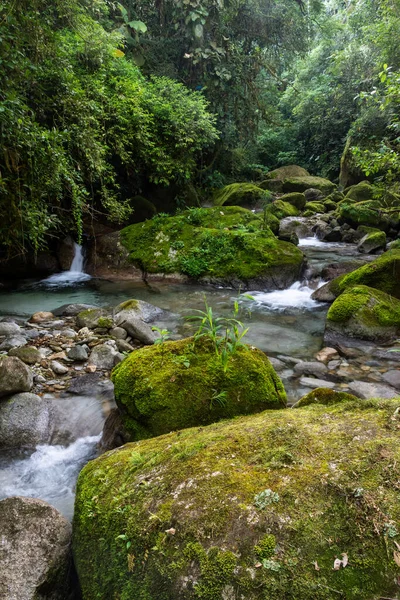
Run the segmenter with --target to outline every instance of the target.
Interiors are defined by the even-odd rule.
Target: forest
[[[0,600],[400,600],[400,0],[0,0]]]

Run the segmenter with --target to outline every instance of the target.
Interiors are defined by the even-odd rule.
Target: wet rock
[[[361,381],[354,381],[349,384],[349,388],[352,393],[358,397],[363,399],[378,398],[390,399],[395,398],[399,396],[399,392],[394,388],[388,385],[381,384],[377,383],[373,383]]]
[[[315,388],[325,388],[334,389],[337,385],[333,382],[310,377],[301,377],[300,382],[301,385],[305,387],[314,389]]]
[[[81,312],[77,315],[76,321],[78,328],[84,328],[93,329],[97,327],[101,327],[105,324],[112,326],[113,323],[112,318],[112,310],[104,308],[90,308],[92,309],[87,309]]]
[[[324,197],[324,195],[321,191],[321,190],[314,188],[309,188],[305,190],[304,194],[307,202],[312,202],[320,200]]]
[[[25,364],[32,365],[40,361],[42,357],[40,351],[36,348],[32,346],[24,346],[22,347],[14,348],[9,351],[9,356],[15,356],[22,360]]]
[[[134,349],[134,347],[124,339],[117,339],[116,342],[117,347],[120,353],[121,352],[132,352]]]
[[[68,367],[64,365],[57,361],[53,360],[52,362],[51,360],[50,366],[54,373],[58,375],[64,375],[68,373],[69,371]]]
[[[300,238],[308,237],[312,235],[311,226],[309,222],[304,219],[300,218],[292,217],[288,217],[281,220],[279,226],[279,236],[290,236],[293,232]]]
[[[327,347],[323,347],[315,356],[315,358],[319,361],[326,363],[334,359],[339,357],[337,350],[335,348]]]
[[[92,373],[84,374],[73,379],[69,387],[66,391],[71,394],[82,396],[97,397],[101,398],[105,400],[113,401],[114,397],[114,387],[112,382],[107,379],[101,379],[101,373]]]
[[[131,299],[122,303],[115,307],[116,322],[122,319],[132,317],[138,318],[147,323],[151,323],[161,317],[166,315],[166,311],[149,303],[139,300]]]
[[[110,330],[109,334],[115,339],[125,340],[128,336],[127,332],[124,328],[120,327],[115,327]]]
[[[5,448],[22,448],[20,447],[33,448],[40,444],[46,444],[50,443],[51,437],[51,422],[50,407],[48,402],[42,398],[32,393],[19,393],[0,403],[0,447]]]
[[[14,337],[9,337],[4,340],[0,345],[0,351],[8,351],[12,349],[12,348],[16,348],[21,347],[27,344],[27,339],[21,336],[12,336]]]
[[[30,321],[32,323],[42,323],[54,319],[54,314],[50,312],[47,312],[43,311],[41,312],[37,312],[32,315]]]
[[[70,594],[71,546],[71,525],[57,510],[42,500],[30,498],[13,497],[0,501],[0,529],[1,533],[0,556],[0,597],[6,600],[67,600]]]
[[[116,347],[115,342],[105,342],[104,344],[100,344],[94,347],[90,355],[89,360],[89,364],[95,366],[99,369],[110,370],[116,365],[115,360],[118,353]]]
[[[59,243],[57,251],[57,256],[60,266],[63,271],[68,271],[72,264],[75,254],[75,243],[71,236],[67,236],[62,240]]]
[[[130,438],[129,432],[125,429],[120,411],[116,407],[110,411],[104,425],[100,446],[103,451],[111,450],[119,447],[125,444]]]
[[[286,363],[281,360],[277,358],[271,357],[269,357],[269,360],[272,365],[276,371],[281,371],[286,368]]]
[[[138,317],[130,310],[124,310],[114,316],[117,325],[125,329],[131,337],[138,340],[146,345],[152,345],[157,337],[151,326]]]
[[[334,301],[336,297],[336,295],[331,291],[330,286],[330,282],[326,284],[325,284],[316,290],[315,291],[311,296],[312,299],[321,302],[326,302],[330,303]]]
[[[400,391],[400,370],[391,370],[382,375],[382,380],[386,383]]]
[[[342,238],[341,234],[340,229],[339,227],[334,227],[331,231],[327,232],[323,239],[326,242],[340,242]]]
[[[73,347],[72,347],[68,353],[68,358],[74,361],[86,361],[88,358],[88,353],[86,348],[81,345],[77,345]]]
[[[295,365],[298,363],[302,362],[301,359],[296,358],[294,357],[283,355],[278,355],[277,358],[281,361],[288,365]]]
[[[5,336],[3,337],[8,337],[13,336],[19,333],[20,333],[21,329],[20,327],[17,323],[13,323],[3,322],[4,321],[0,322],[0,337]]]
[[[382,231],[377,231],[372,232],[366,234],[359,242],[357,246],[357,250],[361,253],[366,254],[377,252],[379,250],[384,250],[386,246],[386,234]]]
[[[31,371],[18,357],[6,357],[4,358],[0,358],[0,398],[12,394],[20,392],[26,392],[30,391],[33,385],[33,376]]]
[[[309,375],[314,376],[320,378],[324,376],[328,371],[326,365],[321,362],[299,362],[293,367],[295,374],[300,375]]]
[[[76,303],[74,304],[66,304],[52,311],[55,316],[64,316],[68,317],[73,316],[77,316],[80,312],[91,309],[99,308],[93,305],[87,304],[82,304]]]

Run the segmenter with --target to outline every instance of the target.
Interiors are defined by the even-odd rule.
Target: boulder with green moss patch
[[[129,226],[121,231],[121,240],[129,253],[130,260],[135,266],[139,267],[146,278],[184,276],[206,283],[219,283],[245,288],[260,286],[264,289],[286,288],[298,279],[302,269],[304,257],[301,251],[291,244],[279,241],[265,223],[263,218],[242,207],[228,207],[200,208],[185,211],[174,217],[159,215],[150,221]]]
[[[244,205],[253,207],[258,205],[262,206],[272,199],[271,192],[251,183],[235,183],[226,186],[218,190],[214,193],[213,202],[215,206],[225,206]]]
[[[356,396],[349,394],[345,392],[340,392],[333,390],[329,388],[316,388],[301,398],[296,404],[294,408],[299,408],[313,404],[319,404],[323,405],[328,406],[343,402],[354,402],[358,400]]]
[[[294,192],[304,192],[308,189],[312,188],[320,190],[325,196],[329,195],[331,193],[336,189],[336,185],[328,180],[320,177],[309,176],[292,177],[285,180],[283,186],[283,190],[285,193]]]
[[[278,199],[266,207],[265,212],[273,215],[280,220],[287,217],[294,216],[299,216],[299,210],[292,204],[281,199]]]
[[[332,301],[343,292],[347,289],[360,285],[368,286],[384,292],[390,295],[400,299],[400,249],[394,249],[386,252],[374,261],[363,266],[347,274],[342,275],[334,279],[314,292],[312,296],[315,300],[326,301]]]
[[[280,167],[272,171],[267,174],[267,178],[272,179],[287,180],[285,179],[296,177],[307,177],[310,175],[307,170],[297,165],[285,165],[287,166]]]
[[[290,204],[297,208],[299,211],[303,210],[306,203],[306,198],[304,194],[300,192],[291,192],[293,193],[286,194],[282,196],[281,195],[280,201],[282,201]]]
[[[382,343],[393,341],[400,335],[400,301],[392,296],[371,287],[360,285],[346,290],[336,299],[328,311],[324,339],[326,346],[338,343],[347,338],[365,340]]]
[[[376,252],[380,250],[384,250],[386,246],[386,235],[384,231],[376,230],[367,233],[359,242],[357,246],[358,251],[362,253],[367,254]]]
[[[130,440],[152,437],[187,427],[208,424],[227,417],[258,412],[267,408],[278,408],[286,405],[286,396],[282,383],[265,355],[255,348],[244,345],[231,355],[226,370],[208,338],[189,338],[178,341],[160,344],[133,352],[112,371],[117,404],[120,410],[125,429],[130,433]]]
[[[305,216],[310,216],[314,214],[323,213],[325,212],[325,208],[324,203],[320,202],[307,202],[304,208],[304,212]]]
[[[347,199],[351,199],[355,202],[360,202],[373,199],[374,193],[374,187],[367,181],[363,181],[346,189],[345,191]]]
[[[397,597],[399,569],[394,559],[400,528],[400,509],[397,470],[392,466],[400,463],[398,400],[374,401],[364,400],[324,406],[319,404],[293,410],[272,411],[141,441],[103,455],[85,466],[78,479],[74,522],[73,551],[84,600],[111,598],[145,600],[224,600],[238,598],[249,600],[367,600]],[[334,568],[335,559],[348,559]]]

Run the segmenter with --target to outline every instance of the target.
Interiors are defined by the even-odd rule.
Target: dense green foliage
[[[93,217],[97,210],[107,214],[112,221],[123,221],[131,210],[129,199],[138,192],[145,181],[167,184],[173,181],[188,179],[194,169],[196,153],[217,138],[213,119],[207,112],[206,102],[201,96],[164,77],[145,79],[136,66],[126,58],[120,48],[121,34],[107,33],[92,15],[106,9],[102,1],[88,3],[90,11],[77,0],[59,0],[50,4],[43,0],[23,0],[17,3],[6,0],[0,4],[1,65],[0,86],[0,121],[2,140],[0,155],[0,240],[10,252],[19,253],[30,247],[36,250],[45,243],[46,234],[62,229],[73,229],[80,238],[84,214]]]

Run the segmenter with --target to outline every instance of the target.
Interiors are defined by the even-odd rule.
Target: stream
[[[92,304],[97,306],[116,305],[125,300],[134,298],[146,301],[172,312],[174,316],[163,322],[156,322],[157,326],[166,328],[176,336],[190,335],[192,329],[182,318],[204,308],[205,297],[217,315],[230,316],[237,293],[228,288],[206,288],[196,285],[158,283],[150,286],[142,282],[112,281],[93,279],[83,272],[83,255],[78,246],[70,271],[57,274],[41,281],[23,281],[13,289],[0,293],[0,315],[26,318],[38,311],[52,311],[65,304],[76,303]],[[0,450],[0,498],[18,495],[40,498],[49,502],[71,520],[73,513],[74,489],[78,473],[87,461],[95,456],[103,422],[109,408],[109,401],[103,398],[65,397],[48,394],[49,400],[55,403],[60,415],[58,440],[52,445],[39,445],[34,452]],[[256,346],[272,357],[287,355],[301,359],[308,359],[321,349],[327,305],[316,302],[310,297],[314,290],[324,283],[320,276],[321,270],[328,264],[358,260],[360,264],[377,257],[359,255],[354,245],[339,243],[324,243],[315,238],[304,238],[299,245],[308,258],[308,267],[304,281],[294,283],[290,288],[267,293],[259,290],[252,290],[248,292],[254,299],[241,300],[242,311],[240,318],[249,330],[245,342]],[[291,404],[308,391],[283,373],[281,375]]]

